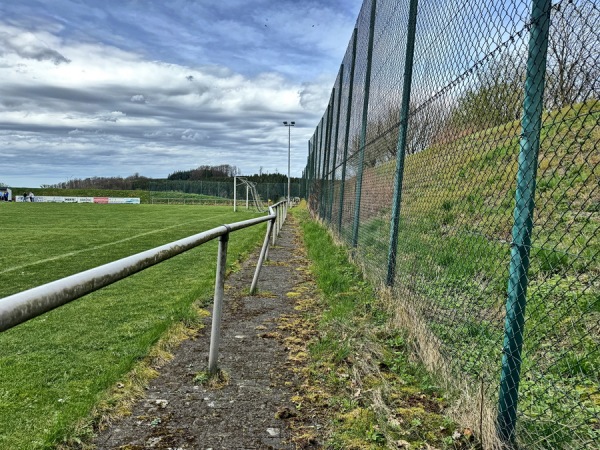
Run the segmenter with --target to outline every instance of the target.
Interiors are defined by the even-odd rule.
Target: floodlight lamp
[[[294,120],[293,122],[292,120],[291,125],[294,126],[295,124]]]
[[[283,124],[286,125],[289,123],[287,121],[283,121]]]

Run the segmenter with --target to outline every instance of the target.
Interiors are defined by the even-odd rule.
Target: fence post
[[[234,176],[234,212],[238,211],[237,210],[237,178],[238,177]]]
[[[229,237],[229,232],[220,236],[219,241],[217,264],[214,297],[213,313],[209,354],[209,361],[208,370],[210,375],[216,375],[218,368],[218,353],[220,338],[220,333],[225,279],[227,255],[227,249]]]
[[[356,248],[358,244],[358,237],[360,214],[362,187],[362,180],[364,165],[364,156],[366,144],[367,125],[370,87],[374,32],[376,12],[376,0],[372,0],[371,9],[369,31],[369,36],[367,54],[367,62],[365,78],[365,87],[362,118],[362,125],[360,138],[359,161],[359,165],[356,180],[356,193],[352,241],[352,247]]]
[[[313,163],[314,159],[313,150],[311,142],[312,139],[308,141],[308,153],[307,168],[306,191],[306,200],[308,205],[310,206],[310,201],[309,201],[311,193],[312,176],[313,170]]]
[[[274,228],[272,232],[272,245],[275,245],[277,232],[278,215],[279,213],[277,205],[276,207],[275,205],[274,209],[276,216],[273,225]]]
[[[323,121],[323,117],[322,117],[318,126],[317,127],[317,160],[318,164],[317,169],[318,189],[315,201],[317,202],[315,214],[320,215],[320,211],[322,192],[322,179],[323,161],[322,154],[323,156],[322,147]]]
[[[348,148],[350,128],[352,107],[353,91],[354,77],[356,57],[357,37],[357,28],[355,28],[352,37],[352,58],[350,71],[349,86],[348,98],[346,116],[346,123],[344,143],[344,152],[343,157],[340,190],[340,192],[338,226],[338,232],[341,236],[343,213],[343,209],[345,189],[345,183]]]
[[[324,219],[324,213],[326,182],[327,171],[327,167],[328,159],[327,161],[328,149],[327,145],[328,137],[329,122],[330,110],[330,104],[329,104],[323,117],[324,121],[324,126],[322,144],[322,156],[323,160],[322,165],[321,190],[319,209],[319,215],[321,219]]]
[[[396,163],[394,183],[394,192],[388,253],[388,268],[386,281],[386,285],[391,287],[393,285],[396,271],[398,235],[400,213],[402,196],[402,188],[405,156],[406,152],[408,123],[409,119],[411,90],[412,82],[414,52],[417,16],[418,4],[418,0],[410,0],[404,71],[404,75],[399,135],[396,150]]]
[[[551,4],[551,0],[533,0],[531,16],[531,25],[523,107],[522,130],[520,145],[512,238],[504,337],[498,411],[498,430],[500,438],[510,446],[516,446],[516,421],[522,350],[530,251],[536,177],[541,128]]]
[[[272,231],[275,218],[268,221],[268,226],[265,238],[257,264],[254,275],[250,290],[250,295],[254,295],[256,291],[257,287],[258,280],[263,263],[267,256],[270,238]]]
[[[334,86],[330,97],[330,101],[327,112],[325,148],[325,164],[323,190],[323,200],[322,217],[325,222],[327,220],[327,216],[329,196],[329,185],[328,181],[330,173],[331,140],[333,121],[333,107],[335,100],[335,88]]]
[[[337,106],[336,120],[335,131],[335,136],[333,146],[332,169],[332,173],[330,187],[330,198],[328,199],[329,207],[328,213],[329,223],[331,223],[332,219],[334,191],[335,189],[335,171],[337,160],[337,145],[339,134],[339,127],[341,104],[341,96],[343,81],[344,68],[344,64],[341,64],[340,71],[340,75],[338,91]]]

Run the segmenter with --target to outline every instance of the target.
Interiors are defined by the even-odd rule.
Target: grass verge
[[[312,262],[311,271],[320,294],[314,294],[306,287],[299,305],[307,312],[302,326],[293,323],[287,330],[298,335],[286,340],[292,356],[307,363],[297,370],[302,379],[301,387],[292,399],[300,413],[296,425],[296,442],[302,449],[315,446],[318,427],[325,425],[327,440],[324,446],[334,449],[435,448],[473,448],[474,434],[471,429],[459,429],[444,413],[447,403],[446,394],[418,361],[411,358],[405,336],[391,326],[384,301],[379,299],[373,286],[361,276],[359,269],[349,261],[345,248],[336,245],[323,227],[310,219],[305,209],[295,209],[292,214],[300,221],[308,257]],[[307,337],[311,337],[307,346]]]

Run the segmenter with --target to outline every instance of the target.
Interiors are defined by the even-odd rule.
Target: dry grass
[[[410,305],[406,299],[413,298],[415,293],[403,291],[402,286],[397,286],[393,293],[388,289],[380,288],[379,294],[390,316],[389,326],[408,332],[411,338],[409,342],[415,353],[429,371],[434,374],[444,388],[453,394],[447,414],[458,423],[466,427],[472,427],[478,434],[477,438],[485,449],[499,449],[503,448],[496,431],[496,407],[481,395],[481,384],[476,380],[467,378],[464,373],[459,373],[451,367],[441,353],[442,343],[429,329],[425,321]]]

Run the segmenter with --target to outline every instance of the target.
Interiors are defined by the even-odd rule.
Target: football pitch
[[[120,381],[174,323],[184,320],[195,320],[194,303],[209,306],[213,296],[217,242],[212,241],[0,334],[0,448],[21,449],[49,448],[81,433],[80,427],[96,404],[106,399],[106,391]],[[2,234],[0,249],[0,298],[221,225],[256,217],[256,213],[242,212],[234,213],[230,207],[139,205],[52,204],[0,203]],[[228,263],[230,267],[263,241],[266,223],[232,233],[229,243]]]

